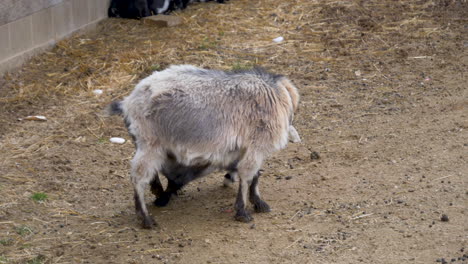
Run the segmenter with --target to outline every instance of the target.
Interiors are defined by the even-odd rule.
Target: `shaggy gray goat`
[[[230,72],[204,69],[188,65],[177,65],[153,74],[138,83],[132,93],[122,101],[113,102],[110,106],[110,112],[123,114],[125,122],[136,146],[136,153],[131,162],[131,179],[134,186],[135,210],[143,219],[143,227],[151,228],[154,223],[148,212],[144,198],[144,188],[149,183],[152,191],[157,197],[155,205],[166,205],[170,196],[190,181],[217,170],[227,170],[232,176],[230,180],[239,179],[239,189],[235,205],[235,220],[248,222],[253,219],[246,209],[247,199],[252,203],[256,212],[270,212],[270,206],[260,198],[258,183],[259,171],[264,160],[276,151],[284,148],[288,141],[288,133],[298,134],[292,125],[294,113],[298,105],[299,97],[297,89],[286,77],[269,73],[259,68],[251,70]],[[168,186],[164,192],[159,177],[161,173],[168,178]]]

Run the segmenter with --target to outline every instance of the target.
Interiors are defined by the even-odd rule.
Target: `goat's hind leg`
[[[160,179],[154,179],[158,176],[156,167],[153,160],[150,159],[154,155],[149,155],[149,153],[142,153],[137,150],[136,154],[132,161],[131,168],[131,178],[134,188],[134,192],[135,208],[137,215],[141,217],[143,220],[142,224],[144,228],[152,228],[155,223],[149,214],[147,207],[145,203],[144,193],[146,185],[151,182],[153,190],[153,185],[156,186]]]
[[[137,183],[134,188],[134,193],[135,207],[137,215],[143,218],[143,224],[142,222],[143,227],[148,229],[152,228],[155,223],[149,214],[145,203],[144,194],[144,184],[140,183]]]

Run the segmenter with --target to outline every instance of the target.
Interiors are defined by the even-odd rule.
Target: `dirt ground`
[[[373,0],[326,1],[322,0],[231,0],[226,4],[206,3],[194,4],[176,15],[183,17],[184,24],[173,28],[158,28],[142,21],[106,19],[95,30],[63,40],[52,50],[34,58],[22,68],[3,76],[0,85],[0,263],[445,263],[468,263],[467,177],[468,173],[468,66],[468,3],[464,0],[423,1]],[[150,211],[159,225],[155,230],[142,230],[134,213],[133,192],[128,177],[129,165],[134,149],[130,140],[123,145],[110,143],[109,138],[115,136],[130,139],[120,117],[104,117],[101,111],[111,101],[129,93],[137,81],[155,70],[182,63],[212,68],[239,69],[257,64],[290,77],[300,90],[301,101],[295,124],[304,141],[287,147],[266,161],[260,183],[262,195],[273,209],[271,213],[253,215],[255,219],[247,224],[234,221],[233,205],[237,187],[222,188],[222,174],[213,174],[190,184],[163,209],[150,205],[153,196],[147,194]],[[19,120],[29,115],[45,115],[46,122]],[[271,42],[278,35],[285,37],[282,43]],[[93,95],[93,89],[103,89],[102,96]]]

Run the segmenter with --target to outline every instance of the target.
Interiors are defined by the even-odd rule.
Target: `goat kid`
[[[143,227],[151,228],[154,223],[148,212],[144,197],[144,188],[149,183],[152,191],[158,198],[155,203],[159,205],[166,205],[171,195],[191,181],[217,170],[227,170],[232,179],[239,178],[239,189],[235,204],[235,220],[248,222],[253,219],[246,209],[247,199],[252,203],[256,212],[270,212],[270,206],[261,199],[258,185],[261,165],[266,158],[287,145],[288,135],[294,128],[292,124],[294,113],[298,105],[299,97],[296,87],[284,76],[272,74],[260,69],[230,72],[203,69],[188,65],[178,65],[155,73],[139,82],[131,94],[122,101],[111,103],[110,113],[122,113],[129,132],[136,144],[136,153],[131,162],[131,178],[134,188],[135,210],[143,219]],[[168,186],[164,192],[159,177],[161,173],[168,178]]]

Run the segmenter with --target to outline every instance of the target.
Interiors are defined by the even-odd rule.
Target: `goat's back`
[[[194,151],[200,153],[226,152],[247,148],[253,148],[258,151],[269,152],[282,148],[286,145],[290,118],[292,114],[292,106],[291,97],[286,89],[276,83],[283,77],[267,73],[261,70],[256,70],[240,72],[227,72],[202,69],[186,65],[172,67],[160,72],[156,72],[140,82],[130,96],[125,99],[123,105],[124,114],[131,122],[131,128],[147,140],[157,138],[158,142],[171,149],[184,148],[180,151]]]

